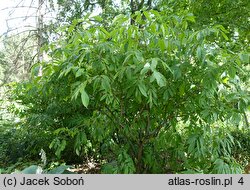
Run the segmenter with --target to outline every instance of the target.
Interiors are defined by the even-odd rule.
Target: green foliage
[[[126,174],[131,174],[136,172],[136,169],[133,162],[132,158],[125,152],[120,152],[118,155],[117,161],[113,161],[109,163],[104,164],[102,170],[103,173],[110,174],[121,174],[119,173]]]
[[[231,136],[227,126],[219,125],[217,124],[210,127],[204,127],[197,130],[197,132],[192,130],[188,131],[190,134],[187,141],[188,149],[187,153],[189,158],[184,164],[188,169],[195,169],[204,173],[241,173],[242,169],[242,166],[236,162],[236,161],[232,156],[232,150],[235,145],[235,139]]]
[[[111,23],[98,24],[102,21],[101,17],[88,17],[75,21],[70,25],[59,30],[66,36],[45,48],[51,56],[51,60],[45,63],[41,63],[43,67],[43,76],[37,76],[34,71],[31,80],[16,85],[12,93],[12,98],[22,105],[21,109],[13,106],[12,111],[19,115],[21,122],[18,126],[23,135],[17,135],[33,141],[24,149],[28,151],[36,151],[42,148],[47,152],[54,151],[56,157],[70,163],[82,162],[91,159],[98,160],[102,164],[102,173],[242,173],[242,168],[234,154],[234,148],[237,142],[230,133],[232,127],[241,126],[248,122],[245,117],[250,98],[248,90],[248,67],[244,67],[249,61],[249,54],[246,48],[231,48],[235,43],[228,34],[228,30],[218,22],[213,22],[209,25],[201,27],[199,19],[189,12],[179,9],[175,13],[172,9],[135,11],[132,15],[121,14],[115,17]],[[194,11],[198,7],[192,7]]]
[[[32,130],[23,126],[21,126],[9,125],[1,135],[0,142],[1,140],[1,145],[0,147],[2,151],[1,153],[0,160],[0,164],[4,166],[6,166],[6,164],[13,164],[19,161],[20,161],[20,157],[23,161],[31,159],[32,160],[37,160],[39,157],[39,153],[42,147],[49,154],[47,155],[52,155],[52,154],[48,147],[50,142],[53,138],[54,137],[43,131],[33,130]]]
[[[71,166],[63,164],[65,163],[52,162],[49,164],[47,164],[47,157],[45,151],[42,149],[41,148],[40,154],[42,163],[36,162],[26,162],[22,159],[24,158],[19,159],[16,163],[11,165],[5,166],[4,165],[5,169],[1,169],[0,172],[1,173],[10,174],[8,173],[23,174],[69,174],[74,173],[68,170],[73,167]]]
[[[69,167],[71,166],[61,165],[59,166],[50,170],[46,169],[44,169],[40,166],[36,165],[32,165],[26,168],[21,171],[16,171],[13,173],[24,174],[67,174],[74,173],[69,171],[67,169],[71,168]]]
[[[236,142],[237,142],[233,148],[233,154],[237,161],[243,165],[244,166],[248,165],[250,162],[250,149],[249,151],[250,143],[250,131],[249,129],[247,130],[234,130],[232,133],[233,136]]]
[[[24,170],[21,171],[22,174],[41,174],[42,172],[42,168],[40,166],[32,165],[33,166],[29,166],[29,167],[24,169]]]

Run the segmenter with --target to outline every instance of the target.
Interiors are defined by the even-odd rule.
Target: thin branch
[[[147,119],[147,123],[146,130],[146,134],[150,134],[149,133],[151,127],[151,123],[150,112],[150,107],[148,104],[147,107],[148,112]]]
[[[28,16],[28,14],[30,10],[31,5],[33,4],[34,0],[32,0],[28,9],[25,17],[27,18]],[[26,19],[25,18],[25,20],[26,20]]]
[[[22,0],[9,12],[9,16],[10,16],[14,13],[16,8],[18,8],[23,1],[24,0]]]
[[[29,18],[35,18],[39,17],[36,15],[34,16],[27,16],[29,17],[25,16],[14,17],[6,19],[6,21],[11,21],[12,20],[25,18],[22,20],[27,20]],[[48,16],[44,16],[44,18],[50,18],[54,19],[56,17]],[[49,13],[48,11],[47,13]]]
[[[124,127],[124,126],[115,115],[110,109],[108,106],[105,106],[105,107],[108,111],[113,117],[113,119],[110,117],[114,123],[122,127],[123,129]],[[114,121],[114,119],[115,119],[115,120]]]
[[[132,124],[136,122],[139,117],[140,117],[142,113],[145,109],[145,105],[144,105],[139,112],[139,113],[136,114],[132,122],[131,121]]]
[[[19,7],[14,6],[12,7],[6,7],[2,9],[0,9],[0,11],[2,11],[10,9],[24,8],[28,8],[37,9],[37,7],[27,6],[17,6]]]
[[[141,10],[142,9],[144,4],[144,0],[141,0],[141,1],[138,7],[138,10]]]
[[[147,4],[148,8],[149,11],[152,7],[152,0],[148,0]]]
[[[28,29],[30,30],[26,30],[16,33],[17,34],[13,34],[8,38],[11,38],[19,35],[27,32],[35,32],[38,30],[34,30]],[[15,30],[11,30],[9,31],[8,31],[4,33],[1,35],[0,34],[0,38],[4,36],[8,37],[6,35],[11,32]]]

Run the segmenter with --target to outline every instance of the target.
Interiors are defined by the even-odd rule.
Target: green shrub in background
[[[250,130],[248,129],[244,130],[234,130],[232,133],[233,138],[234,136],[235,142],[236,142],[234,147],[233,148],[233,154],[234,156],[240,164],[244,166],[244,167],[250,164]]]

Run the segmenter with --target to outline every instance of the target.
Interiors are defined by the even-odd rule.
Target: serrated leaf
[[[143,11],[144,16],[148,19],[147,20],[151,21],[152,20],[148,11]]]
[[[73,92],[73,95],[71,96],[71,100],[75,99],[76,100],[80,92],[85,89],[86,85],[87,85],[87,81],[83,82],[85,83],[80,84],[80,81],[78,84],[78,82],[75,84],[79,86],[77,87],[76,88]]]
[[[123,64],[127,63],[130,59],[132,57],[132,53],[130,52],[129,52],[124,60]]]
[[[62,150],[66,149],[65,148],[67,143],[66,140],[62,140],[60,148]]]
[[[193,22],[195,22],[195,17],[192,13],[189,13],[188,15],[187,13],[186,20]]]
[[[185,85],[186,84],[182,83],[179,89],[179,93],[181,97],[182,96],[185,94]]]
[[[204,37],[203,32],[201,30],[199,33],[198,31],[196,38],[198,41],[202,41]]]
[[[229,39],[225,33],[223,32],[221,32],[222,35],[224,39],[228,41]]]
[[[89,104],[89,97],[84,88],[81,92],[81,98],[83,105],[87,108]]]
[[[167,63],[166,63],[162,60],[161,59],[162,67],[163,65],[164,69],[168,69],[173,75],[174,73],[170,67],[169,67]]]
[[[75,151],[78,156],[80,155],[80,150],[77,148],[76,147]]]
[[[197,48],[196,54],[198,59],[201,60],[202,60],[202,49],[199,45]]]
[[[150,64],[148,63],[146,63],[143,68],[140,72],[141,75],[145,75],[149,70],[150,68]]]
[[[151,83],[155,80],[155,76],[153,75],[151,75],[150,78],[150,83]]]
[[[153,77],[154,76],[156,80],[158,85],[161,87],[165,86],[166,84],[166,80],[164,76],[159,72],[158,71],[154,71],[153,73]]]
[[[239,56],[240,60],[244,63],[249,63],[250,61],[250,54],[242,53],[240,53]]]
[[[84,69],[80,69],[76,72],[75,77],[77,78],[81,76],[84,72]]]
[[[144,60],[142,53],[140,51],[136,51],[135,54],[136,57],[139,62],[143,62]]]
[[[70,33],[74,30],[76,26],[79,22],[76,18],[75,21],[74,19],[68,30],[69,34]]]
[[[129,43],[127,41],[124,45],[124,51],[127,52],[128,51]]]
[[[110,80],[107,76],[103,75],[102,78],[102,88],[106,90],[107,91],[109,91],[111,88],[110,84]]]
[[[158,11],[154,10],[150,10],[150,13],[154,14],[156,17],[161,17],[160,13]]]
[[[157,58],[153,58],[152,61],[151,67],[150,65],[152,71],[156,69],[158,62]]]
[[[217,25],[213,28],[217,28],[221,30],[221,31],[225,33],[230,33],[224,28],[225,27],[221,25]]]
[[[165,49],[165,40],[164,39],[160,39],[158,43],[160,48],[163,53]]]
[[[98,16],[94,16],[93,19],[99,22],[102,22],[103,20],[101,17],[97,15]]]
[[[144,95],[146,98],[147,96],[147,92],[145,91],[147,91],[146,87],[144,83],[140,81],[138,84],[139,89],[143,96]]]

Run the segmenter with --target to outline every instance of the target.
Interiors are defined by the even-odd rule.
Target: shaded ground
[[[74,168],[72,169],[68,169],[69,171],[79,174],[100,174],[101,172],[101,168],[99,163],[91,162],[86,163],[88,164],[74,165]]]

